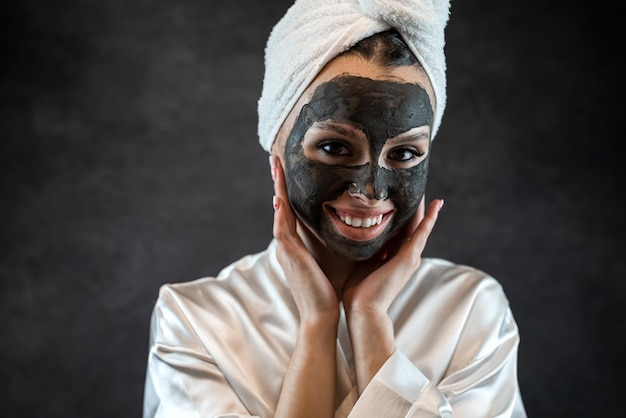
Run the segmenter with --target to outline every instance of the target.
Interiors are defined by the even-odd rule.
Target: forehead
[[[409,83],[421,86],[428,94],[430,100],[434,107],[434,92],[426,73],[420,68],[415,66],[381,67],[370,61],[364,59],[357,55],[338,56],[328,64],[324,68],[307,88],[291,113],[298,113],[303,105],[310,101],[310,100],[319,86],[331,80],[341,77],[349,76],[358,77],[381,81],[393,82],[401,84]]]
[[[332,120],[339,122],[352,123],[364,130],[368,137],[373,136],[378,139],[394,137],[413,128],[432,125],[432,107],[427,94],[423,88],[416,84],[385,80],[373,80],[369,78],[342,75],[320,85],[315,91],[310,101],[303,106],[298,124],[299,128],[309,128],[313,122]]]
[[[354,76],[368,78],[375,80],[386,80],[401,83],[414,83],[420,85],[427,92],[434,115],[436,105],[434,91],[427,75],[420,67],[412,66],[404,66],[389,68],[381,67],[357,55],[344,55],[337,57],[328,63],[310,84],[291,110],[279,131],[275,140],[273,148],[280,155],[284,149],[285,141],[304,105],[308,103],[319,86],[335,78],[345,76]]]
[[[426,74],[421,68],[414,66],[403,66],[390,68],[382,67],[357,55],[344,55],[335,58],[327,64],[306,89],[294,106],[280,129],[276,139],[276,145],[283,149],[284,142],[303,106],[308,103],[319,86],[337,77],[350,76],[369,78],[373,80],[381,80],[394,81],[400,83],[413,83],[422,86],[427,93],[434,113],[435,106],[435,98],[432,86]]]

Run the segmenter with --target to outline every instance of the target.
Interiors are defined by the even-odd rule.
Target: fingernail
[[[279,205],[279,201],[277,196],[273,196],[273,207],[275,211],[278,210]]]
[[[438,206],[438,211],[440,211],[444,205],[444,199],[440,199],[439,208]]]

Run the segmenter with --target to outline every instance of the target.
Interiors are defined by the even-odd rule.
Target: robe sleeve
[[[349,418],[362,418],[375,416],[396,417],[453,417],[450,404],[446,398],[438,389],[411,361],[398,350],[396,350],[374,377],[363,392],[350,413]]]
[[[362,418],[374,416],[397,417],[425,417],[486,418],[498,417],[507,418],[525,418],[526,414],[521,399],[517,377],[517,355],[519,339],[518,329],[501,289],[496,286],[485,292],[478,292],[466,315],[466,321],[459,337],[455,353],[443,378],[437,382],[432,381],[406,356],[397,349],[377,373],[361,395],[350,413],[349,418]]]
[[[197,418],[210,416],[223,418],[252,417],[246,409],[219,368],[204,348],[181,307],[177,305],[163,291],[152,313],[150,333],[150,348],[148,356],[144,394],[143,418]],[[225,411],[219,415],[215,415],[215,411]]]

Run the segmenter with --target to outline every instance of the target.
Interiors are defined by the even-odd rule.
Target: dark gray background
[[[291,1],[218,0],[214,1],[30,0],[4,3],[0,89],[0,284],[0,415],[7,417],[140,417],[150,312],[160,285],[216,274],[221,267],[245,254],[264,249],[271,237],[271,186],[266,155],[256,141],[256,105],[263,75],[262,54],[267,35]],[[447,36],[449,103],[433,152],[428,195],[447,199],[426,253],[482,268],[502,281],[521,329],[519,379],[530,417],[621,416],[625,294],[623,152],[623,66],[616,61],[624,46],[617,43],[617,13],[606,4],[579,9],[569,1],[454,1]]]

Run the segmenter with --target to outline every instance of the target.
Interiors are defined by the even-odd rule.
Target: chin
[[[384,244],[384,243],[375,242],[371,243],[359,243],[343,241],[339,242],[331,241],[333,242],[326,241],[325,244],[328,249],[339,258],[351,261],[364,261],[370,259],[380,252]]]
[[[383,232],[374,238],[366,241],[360,241],[351,239],[341,234],[332,222],[328,222],[321,225],[318,236],[325,247],[336,256],[344,260],[351,261],[363,261],[368,260],[376,256],[384,247],[392,235],[393,226],[389,223]]]

